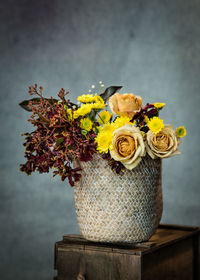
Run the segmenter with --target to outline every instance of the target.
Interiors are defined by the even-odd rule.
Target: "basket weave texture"
[[[119,175],[112,171],[107,161],[103,159],[97,154],[95,154],[92,161],[84,162],[75,161],[73,166],[82,168],[82,176],[80,181],[75,184],[74,192],[75,206],[80,232],[84,238],[92,241],[118,243],[132,243],[146,241],[155,233],[161,218],[163,206],[162,199],[161,176],[161,159],[152,160],[149,156],[145,156],[136,168],[131,171],[125,170],[124,175]]]

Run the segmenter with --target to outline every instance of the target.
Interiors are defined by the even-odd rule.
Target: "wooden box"
[[[65,235],[62,241],[55,243],[55,267],[57,274],[56,280],[145,280],[188,280],[192,279],[199,280],[199,271],[200,267],[199,258],[199,241],[200,229],[196,227],[189,227],[163,224],[159,226],[157,231],[148,242],[133,244],[128,246],[126,245],[106,244],[91,242],[84,239],[79,235]]]

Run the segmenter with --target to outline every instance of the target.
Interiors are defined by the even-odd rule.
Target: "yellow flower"
[[[93,103],[91,104],[92,108],[93,109],[104,109],[105,108],[105,104],[104,101],[102,102]]]
[[[86,95],[84,94],[80,96],[76,99],[80,102],[83,103],[93,103],[91,102],[100,103],[104,103],[104,100],[98,95],[93,96],[93,94],[88,94]]]
[[[104,101],[101,96],[97,95],[95,95],[93,99],[94,102],[98,103],[101,102],[99,103],[104,103]]]
[[[147,124],[150,130],[155,134],[159,133],[164,127],[164,125],[163,120],[162,120],[158,117],[154,117],[152,118],[151,118]]]
[[[117,117],[117,118],[114,122],[114,123],[117,129],[118,128],[119,128],[125,125],[126,124],[135,125],[135,122],[130,122],[131,118],[130,118],[127,116],[120,116],[122,117]]]
[[[89,118],[83,118],[83,120],[82,118],[80,122],[81,124],[81,128],[82,128],[87,131],[90,131],[92,128],[93,123],[92,122]]]
[[[104,124],[103,127],[98,127],[98,128],[100,132],[104,132],[113,133],[116,128],[117,127],[113,124],[115,123],[106,123],[108,124]]]
[[[186,131],[185,127],[181,126],[183,127],[178,127],[176,130],[176,136],[179,137],[184,137],[186,135]]]
[[[163,103],[155,103],[153,104],[155,108],[156,107],[158,109],[164,108],[163,107],[167,104]]]
[[[100,112],[99,116],[98,121],[100,124],[104,124],[109,122],[111,117],[112,117],[113,114],[110,114],[109,111],[104,111]]]
[[[109,148],[112,146],[113,133],[111,132],[100,131],[95,139],[95,141],[97,144],[97,150],[101,153],[108,153]]]
[[[69,120],[72,120],[72,114],[71,109],[67,109],[67,116]]]
[[[144,122],[147,123],[149,122],[149,117],[145,115],[144,118]]]
[[[93,94],[88,94],[86,95],[84,94],[80,96],[76,99],[80,102],[85,103],[90,103],[94,101],[94,97]]]
[[[84,116],[90,113],[92,109],[92,104],[83,104],[82,106],[75,111],[74,110],[73,115],[74,119],[78,118],[80,116]]]

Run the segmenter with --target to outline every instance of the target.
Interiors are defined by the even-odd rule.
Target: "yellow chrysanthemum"
[[[105,103],[103,102],[96,102],[98,103],[92,103],[91,105],[93,110],[94,109],[104,109],[105,107]]]
[[[149,122],[149,117],[145,115],[144,118],[144,122],[147,123]]]
[[[158,109],[164,108],[163,107],[167,104],[164,103],[154,103],[153,105]]]
[[[95,141],[97,144],[97,150],[101,153],[108,153],[108,151],[112,144],[113,133],[109,132],[106,132],[100,131],[95,139]]]
[[[99,103],[104,103],[104,101],[101,96],[97,95],[95,95],[93,99],[94,102]]]
[[[100,112],[99,116],[98,121],[100,124],[105,124],[109,122],[113,114],[110,114],[109,111],[104,111]]]
[[[75,111],[74,110],[73,115],[74,119],[78,118],[80,116],[84,116],[90,113],[92,109],[92,104],[83,104],[82,106]]]
[[[126,124],[135,125],[135,122],[130,122],[131,119],[127,116],[120,116],[122,117],[117,117],[117,118],[114,122],[116,129],[121,127],[125,125]]]
[[[67,109],[66,112],[67,112],[67,116],[69,120],[72,120],[72,114],[71,109]]]
[[[186,135],[186,131],[185,127],[181,126],[183,127],[179,127],[176,129],[176,133],[177,137],[184,137]]]
[[[164,127],[164,125],[163,120],[158,117],[155,117],[151,118],[147,124],[150,130],[155,134],[159,133]]]
[[[80,96],[76,99],[80,102],[83,103],[90,103],[94,101],[94,97],[93,94],[88,94],[86,95],[84,94]]]
[[[81,128],[82,128],[87,131],[90,131],[92,128],[93,123],[92,122],[89,118],[83,118],[83,120],[82,118],[80,122],[81,124]]]
[[[98,128],[100,132],[104,132],[113,133],[114,131],[115,129],[116,131],[116,125],[115,127],[114,123],[106,123],[108,124],[104,124],[102,127],[98,127]]]

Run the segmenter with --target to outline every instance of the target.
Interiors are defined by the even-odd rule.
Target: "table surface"
[[[92,250],[120,252],[137,255],[143,255],[158,249],[169,245],[193,236],[200,234],[200,228],[198,227],[183,226],[175,225],[164,224],[160,224],[155,234],[150,238],[148,242],[137,243],[133,244],[126,244],[120,243],[116,244],[106,243],[102,243],[89,241],[81,237],[81,235],[69,234],[63,236],[63,240],[56,243],[65,246],[77,246],[85,250],[88,249]]]

